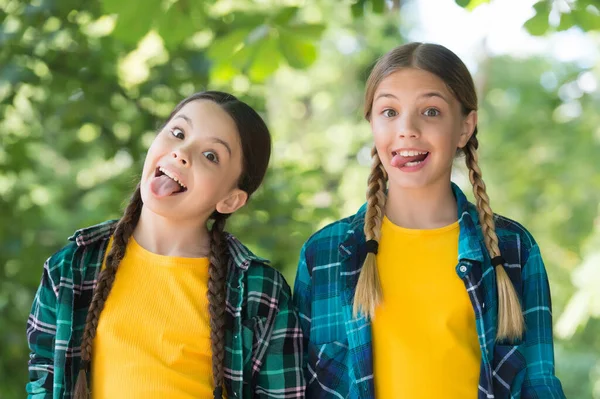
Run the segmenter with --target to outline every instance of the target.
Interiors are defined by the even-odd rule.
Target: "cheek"
[[[370,123],[374,141],[377,148],[386,144],[392,136],[389,134],[389,130],[388,125],[376,120]]]
[[[449,145],[454,152],[459,146],[461,143],[462,139],[461,132],[457,129],[456,129],[452,132],[451,139]]]
[[[209,170],[207,165],[203,165],[194,172],[194,179],[195,187],[198,187],[206,196],[210,197],[217,196],[226,189],[224,184],[225,178],[222,174],[217,171],[213,170]]]
[[[144,163],[143,170],[145,173],[149,167],[150,168],[155,161],[156,159],[156,150],[157,146],[155,145],[156,141],[156,139],[151,145],[147,151]]]
[[[389,129],[389,123],[385,123],[388,121],[382,120],[380,119],[382,118],[374,118],[376,119],[372,119],[370,123],[372,132],[374,136],[377,136],[385,134]]]
[[[373,137],[374,145],[376,149],[380,159],[387,171],[387,166],[390,162],[391,154],[388,154],[391,143],[391,139],[393,138],[393,135],[390,135],[386,128],[385,129],[386,125],[380,122],[374,121],[376,122],[371,121],[371,126]]]

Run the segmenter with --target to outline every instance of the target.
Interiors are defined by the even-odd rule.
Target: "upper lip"
[[[396,156],[394,155],[399,154],[402,156],[413,156],[427,153],[430,152],[422,149],[414,148],[400,148],[392,151],[392,156]]]
[[[159,165],[156,169],[155,174],[157,177],[160,171],[175,181],[181,186],[185,189],[187,189],[187,185],[186,185],[181,177],[181,175],[169,167]]]

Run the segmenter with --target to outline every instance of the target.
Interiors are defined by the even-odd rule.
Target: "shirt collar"
[[[83,247],[91,245],[100,241],[109,239],[116,227],[118,220],[110,220],[99,224],[77,230],[68,240],[74,241],[78,247]],[[245,271],[253,261],[258,263],[269,264],[269,260],[260,257],[254,254],[235,237],[226,232],[227,243],[231,258],[236,266]]]
[[[480,262],[484,262],[483,248],[485,248],[478,217],[478,213],[475,205],[469,202],[463,192],[456,184],[452,182],[452,189],[457,202],[457,213],[460,231],[459,236],[458,260],[466,259]],[[364,246],[365,241],[364,228],[364,219],[367,207],[365,203],[349,221],[349,228],[339,248],[340,253],[345,257],[349,256],[356,252],[357,248]]]

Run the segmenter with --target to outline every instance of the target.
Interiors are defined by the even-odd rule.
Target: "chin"
[[[424,179],[418,179],[390,178],[389,181],[389,185],[395,186],[400,189],[421,189],[426,187],[430,185],[430,182]]]

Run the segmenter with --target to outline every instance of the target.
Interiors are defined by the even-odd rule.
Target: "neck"
[[[414,229],[432,229],[447,226],[457,221],[457,204],[452,189],[450,181],[445,181],[437,184],[421,188],[402,188],[391,183],[388,192],[388,197],[386,203],[385,213],[389,220],[396,225],[407,228]]]
[[[133,233],[135,240],[145,249],[156,254],[167,256],[188,257],[196,258],[209,256],[210,252],[210,235],[205,223],[199,225],[196,223],[187,223],[181,220],[174,220],[166,218],[153,212],[146,207],[142,207],[142,209],[139,221]]]

